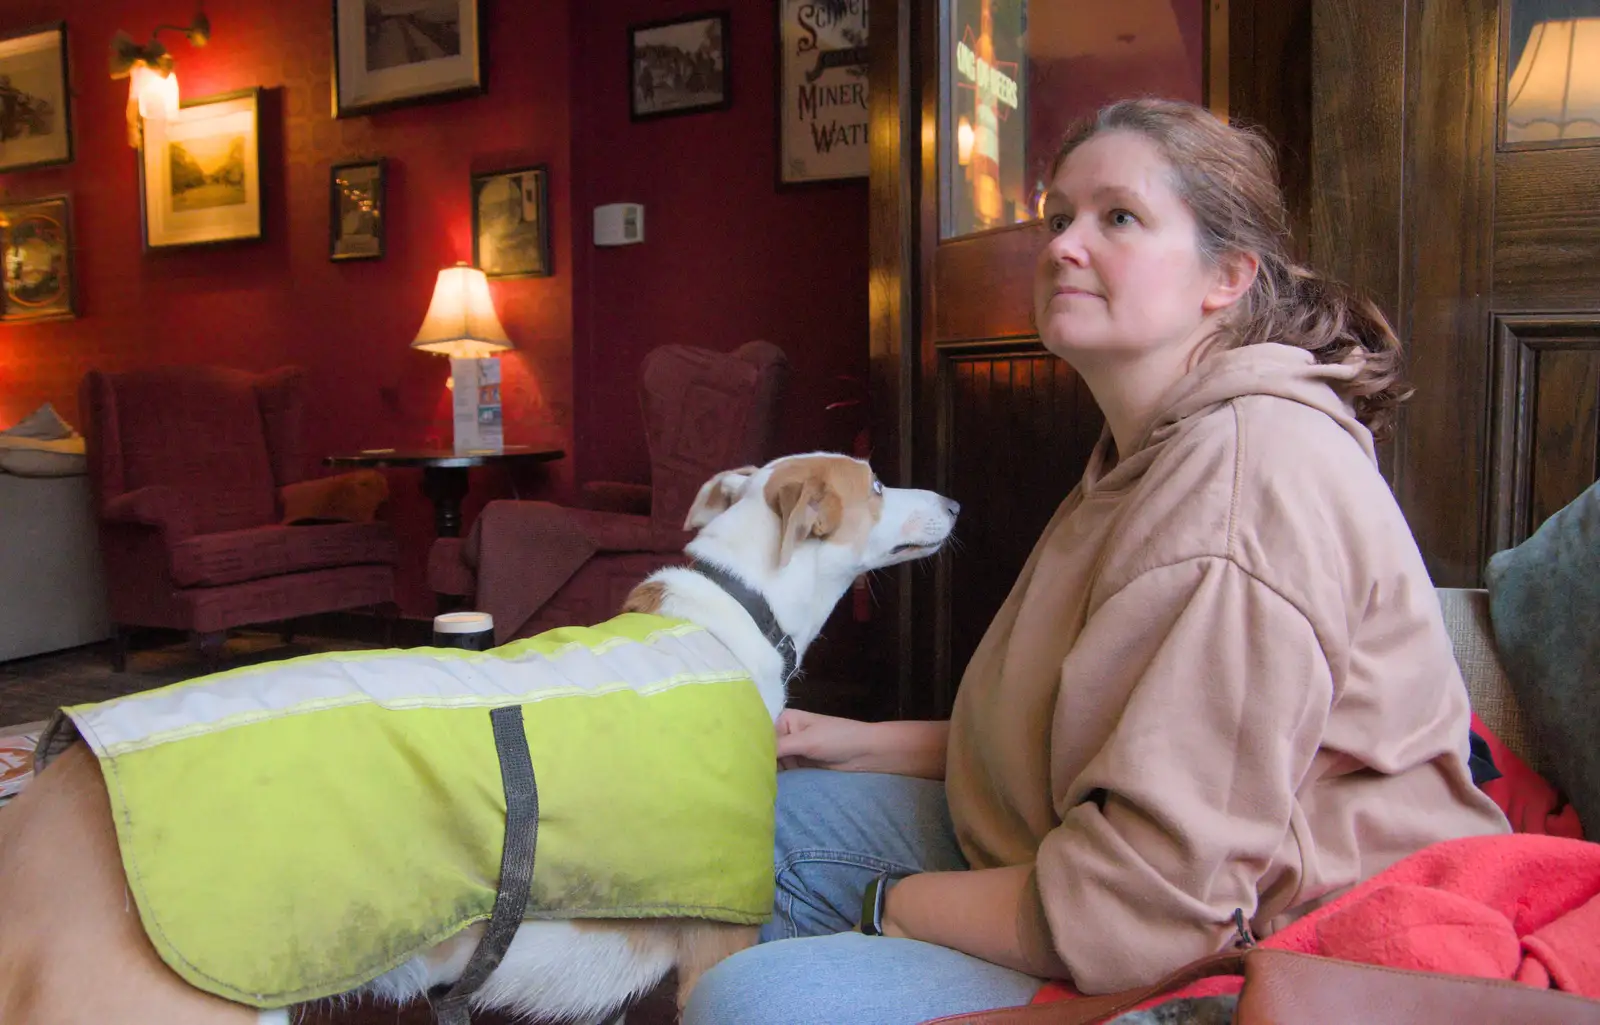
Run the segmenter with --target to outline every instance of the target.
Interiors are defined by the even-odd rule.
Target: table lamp
[[[430,305],[411,347],[450,357],[453,416],[453,444],[458,453],[473,451],[503,452],[503,429],[500,362],[496,354],[514,347],[497,318],[483,271],[460,262],[439,272]]]

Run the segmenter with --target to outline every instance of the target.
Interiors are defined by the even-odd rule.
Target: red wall
[[[584,479],[648,480],[648,464],[636,397],[637,370],[645,353],[658,345],[682,342],[726,351],[760,337],[785,349],[794,368],[778,440],[779,450],[848,449],[865,420],[865,407],[826,412],[828,402],[860,396],[860,387],[835,379],[843,373],[864,380],[867,368],[867,194],[864,180],[779,190],[776,183],[775,4],[770,0],[727,0],[709,9],[703,0],[611,0],[574,7],[572,134],[575,287],[573,372],[579,466]],[[731,106],[723,110],[632,123],[629,118],[628,25],[718,9],[729,10]],[[592,245],[592,207],[622,200],[645,205],[643,244],[599,249]]]
[[[549,165],[554,277],[490,283],[501,318],[518,349],[505,359],[507,441],[557,444],[570,454],[547,473],[515,482],[522,497],[565,497],[576,479],[649,479],[635,390],[639,360],[654,345],[682,341],[726,350],[759,336],[785,347],[796,364],[781,448],[848,447],[864,411],[824,412],[823,405],[857,393],[836,374],[864,376],[866,365],[866,196],[864,182],[779,192],[774,185],[774,5],[767,0],[731,0],[733,106],[728,110],[637,124],[628,121],[627,24],[701,10],[699,3],[618,0],[606,4],[486,2],[490,93],[481,97],[339,121],[330,116],[330,0],[238,0],[207,4],[214,41],[199,51],[168,32],[185,97],[262,85],[267,240],[224,248],[142,253],[136,153],[125,142],[126,83],[104,73],[110,38],[119,27],[142,39],[155,24],[187,20],[187,0],[5,0],[0,28],[20,28],[65,18],[69,21],[77,159],[67,167],[0,176],[0,196],[13,201],[66,192],[73,198],[80,316],[74,321],[0,328],[0,427],[48,400],[80,428],[75,390],[85,370],[205,362],[259,370],[294,362],[310,371],[307,453],[450,442],[445,360],[409,350],[439,268],[470,257],[469,174],[539,162]],[[335,264],[327,261],[327,174],[333,161],[373,156],[389,158],[387,254],[382,261]],[[407,615],[432,614],[424,567],[434,527],[414,471],[391,471],[391,514],[403,549],[400,592]],[[646,203],[646,244],[602,251],[591,245],[592,205],[624,199]],[[488,498],[511,493],[503,474],[475,470],[467,522]]]

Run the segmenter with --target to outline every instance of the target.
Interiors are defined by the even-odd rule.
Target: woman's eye
[[[883,491],[883,487],[881,480],[874,478],[872,485],[872,490],[875,495],[882,495]]]
[[[1114,226],[1123,227],[1130,226],[1137,223],[1137,217],[1127,210],[1112,210],[1108,218]]]
[[[1066,230],[1070,223],[1070,219],[1066,214],[1057,213],[1049,216],[1047,222],[1049,230],[1053,234],[1058,234]]]

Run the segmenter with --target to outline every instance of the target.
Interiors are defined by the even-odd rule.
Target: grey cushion
[[[1599,481],[1549,519],[1523,544],[1493,556],[1487,565],[1486,580],[1496,646],[1518,703],[1529,722],[1545,775],[1568,796],[1587,832],[1600,833],[1600,485]]]

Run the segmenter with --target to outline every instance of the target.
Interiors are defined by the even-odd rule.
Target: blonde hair
[[[1345,285],[1295,263],[1290,255],[1286,205],[1278,182],[1276,158],[1271,144],[1255,131],[1225,124],[1204,108],[1186,102],[1158,99],[1131,99],[1109,104],[1070,129],[1051,163],[1052,180],[1069,154],[1098,134],[1115,131],[1136,132],[1152,142],[1172,169],[1172,184],[1197,221],[1201,257],[1214,264],[1233,253],[1251,253],[1259,259],[1259,272],[1216,341],[1230,348],[1274,341],[1303,348],[1324,364],[1352,362],[1359,368],[1354,378],[1338,385],[1359,418],[1380,441],[1392,431],[1396,412],[1414,391],[1403,378],[1403,351],[1396,334],[1375,304]]]

